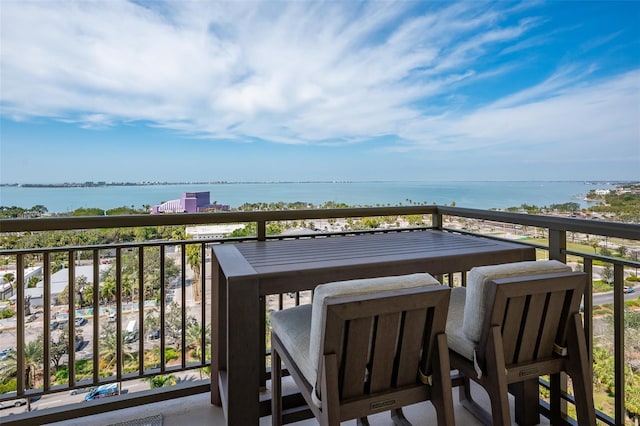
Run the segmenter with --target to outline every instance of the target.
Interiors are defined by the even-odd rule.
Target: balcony
[[[606,268],[613,286],[604,310],[591,295],[592,279],[584,301],[584,324],[591,357],[611,358],[613,366],[608,383],[596,385],[598,417],[602,424],[624,424],[627,412],[629,386],[638,375],[632,348],[625,346],[625,296],[625,277],[640,266],[632,257],[596,253],[572,249],[574,240],[596,242],[602,246],[624,246],[633,253],[640,249],[640,229],[638,225],[436,206],[414,206],[410,207],[180,214],[137,216],[27,219],[0,220],[1,235],[20,239],[27,244],[22,249],[0,249],[5,270],[26,271],[14,274],[15,311],[19,314],[0,321],[0,350],[8,349],[0,363],[12,369],[3,369],[3,380],[14,384],[0,395],[0,404],[29,399],[27,405],[0,411],[1,424],[40,424],[47,423],[84,424],[91,419],[100,424],[116,423],[161,412],[164,424],[184,424],[185,416],[195,423],[225,424],[221,408],[210,405],[208,371],[210,366],[211,330],[211,245],[288,238],[340,238],[357,233],[433,228],[445,231],[511,239],[537,235],[539,239],[518,241],[536,248],[538,258],[551,258],[575,264],[594,278]],[[67,238],[69,245],[46,246],[35,235],[41,231],[55,231],[61,237],[89,230],[134,235],[134,240],[113,244]],[[187,239],[182,231],[186,225],[250,224],[256,232],[244,237]],[[310,292],[287,292],[267,296],[264,301],[265,323],[270,311],[310,301]],[[264,352],[262,424],[269,423],[269,344],[265,337]],[[83,403],[90,388],[116,382],[121,395]],[[434,424],[423,418],[420,410],[433,414],[430,404],[422,407],[411,407],[406,411],[415,424]],[[466,270],[439,277],[447,285],[465,285]],[[570,382],[562,384],[568,424],[573,414]],[[477,424],[460,406],[455,405],[458,424]],[[306,224],[306,232],[282,232],[282,224]],[[175,385],[149,390],[151,383],[164,380]],[[154,238],[158,226],[171,238]],[[539,402],[542,415],[548,406],[544,398]],[[322,222],[321,233],[307,229]],[[26,275],[30,268],[40,269],[40,274]],[[611,342],[605,342],[605,334],[611,334]],[[547,384],[541,381],[544,397]],[[382,423],[388,418],[378,414]]]

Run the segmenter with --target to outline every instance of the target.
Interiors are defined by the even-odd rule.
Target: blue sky
[[[0,80],[0,183],[107,181],[453,180],[640,180],[640,2],[485,2],[227,1],[28,1],[0,0],[1,35]]]

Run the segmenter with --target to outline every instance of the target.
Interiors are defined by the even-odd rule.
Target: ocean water
[[[81,208],[95,208],[108,209],[124,206],[140,208],[144,205],[155,205],[166,201],[181,198],[182,192],[209,191],[212,202],[238,207],[244,203],[275,202],[304,202],[318,205],[331,201],[356,206],[396,205],[418,203],[455,205],[459,207],[487,209],[515,207],[525,204],[541,206],[571,202],[579,203],[583,207],[590,205],[582,199],[590,189],[614,188],[612,184],[591,184],[580,181],[477,181],[473,182],[313,182],[291,183],[236,183],[90,187],[84,188],[33,188],[0,186],[0,206],[29,208],[35,205],[43,205],[51,212],[66,212]]]

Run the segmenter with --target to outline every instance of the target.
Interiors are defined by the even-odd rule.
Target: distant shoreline
[[[41,188],[87,188],[110,187],[135,186],[168,186],[191,185],[222,185],[227,184],[231,185],[238,184],[315,184],[334,184],[395,182],[393,181],[364,181],[342,180],[294,181],[223,181],[196,181],[174,182],[153,182],[149,181],[137,182],[113,182],[99,181],[52,183],[0,183],[0,187]],[[487,182],[582,182],[587,185],[611,185],[628,184],[636,182],[631,180],[534,180],[502,181],[488,180]],[[484,182],[482,180],[469,182]],[[451,181],[454,182],[465,182],[463,181]]]

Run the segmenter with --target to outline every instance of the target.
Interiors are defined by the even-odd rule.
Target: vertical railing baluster
[[[44,392],[49,392],[51,385],[50,381],[51,373],[50,375],[51,345],[51,331],[50,327],[51,323],[51,267],[50,252],[43,252],[43,308],[44,322],[43,326],[44,344],[43,348],[44,366],[43,370]]]
[[[76,253],[80,254],[80,251],[70,250],[68,252],[69,259],[68,290],[68,319],[67,323],[68,339],[67,353],[68,357],[68,387],[73,387],[75,384],[75,327],[75,295],[76,268],[75,257]]]
[[[614,266],[614,291],[613,293],[614,299],[614,374],[615,390],[614,401],[615,406],[614,415],[616,423],[620,424],[624,423],[626,413],[625,408],[625,373],[624,369],[625,365],[624,358],[624,330],[625,326],[624,321],[624,269],[623,265],[616,263]]]
[[[24,254],[17,254],[16,261],[16,272],[14,277],[16,285],[16,346],[16,376],[17,395],[23,395],[27,386],[25,375],[25,361],[24,357],[25,337],[25,318],[24,314],[25,310],[24,301],[25,296],[24,287]]]
[[[138,371],[141,376],[144,372],[144,334],[145,330],[144,317],[144,279],[145,275],[144,266],[144,250],[143,246],[138,246],[138,284],[137,288],[138,298],[138,352]]]
[[[123,349],[122,320],[122,251],[121,247],[116,247],[116,277],[115,275],[116,282],[116,350],[117,354],[116,361],[116,378],[118,382],[122,379],[122,375],[124,358]]]
[[[93,328],[93,339],[92,343],[93,351],[92,361],[93,367],[92,369],[93,373],[93,383],[97,383],[100,377],[99,372],[99,343],[100,331],[99,333],[100,318],[100,251],[97,249],[93,251],[93,289],[92,293],[93,319],[92,330]]]
[[[204,365],[206,361],[206,336],[207,338],[206,329],[206,297],[205,299],[206,291],[206,244],[202,243],[200,246],[201,265],[200,282],[200,303],[201,313],[200,311],[201,319],[201,335],[200,350],[201,348],[200,364]],[[185,249],[184,244],[182,249]]]
[[[186,357],[187,353],[186,348],[186,332],[187,324],[186,319],[187,315],[186,292],[187,291],[186,284],[186,261],[187,257],[186,254],[186,250],[181,250],[181,274],[182,278],[181,289],[182,287],[181,296],[181,320],[182,324],[181,343],[181,364],[182,368],[186,368]],[[192,284],[193,286],[193,279]]]
[[[160,350],[160,371],[164,374],[166,361],[165,358],[165,347],[166,349],[165,334],[166,326],[165,321],[165,317],[166,305],[165,307],[166,295],[164,274],[165,268],[165,253],[164,246],[160,246],[160,256],[159,260],[160,264],[160,300],[159,304],[160,308],[160,327],[161,331]]]

